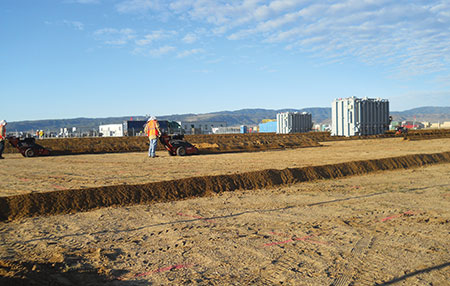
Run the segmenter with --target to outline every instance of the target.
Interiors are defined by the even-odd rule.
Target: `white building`
[[[226,122],[206,121],[194,121],[188,122],[190,121],[185,121],[180,124],[186,135],[187,134],[192,134],[195,132],[200,131],[201,134],[212,134],[213,132],[213,128],[221,127],[225,127],[227,126]]]
[[[312,125],[313,125],[312,121],[312,117],[311,113],[305,112],[300,113],[298,112],[286,112],[282,113],[277,113],[277,134],[287,134],[294,133],[307,132],[311,131]]]
[[[332,104],[332,136],[352,136],[369,135],[382,134],[389,129],[390,120],[389,115],[389,100],[377,98],[361,98],[351,97],[349,98],[342,98],[334,100]]]
[[[241,133],[241,127],[215,127],[213,128],[212,129],[212,133],[217,134],[237,134]]]
[[[99,130],[100,134],[105,137],[120,136],[124,136],[123,129],[123,124],[109,124],[105,125],[101,125],[99,126]]]

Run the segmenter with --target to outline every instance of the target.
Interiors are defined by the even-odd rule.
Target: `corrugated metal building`
[[[303,132],[307,132],[311,131],[312,127],[312,117],[311,113],[305,112],[300,113],[298,112],[286,112],[282,113],[277,113],[277,127],[276,132],[280,134],[298,133]]]
[[[275,121],[268,121],[270,122],[261,123],[258,125],[259,133],[275,133],[277,130],[277,122]]]
[[[332,136],[350,136],[369,135],[382,134],[389,129],[390,120],[389,115],[389,100],[378,98],[362,98],[350,97],[348,98],[342,98],[334,100],[332,104]]]
[[[226,122],[214,121],[184,121],[180,123],[182,128],[184,129],[185,134],[209,134],[213,133],[213,128],[222,127],[227,127],[227,123]]]

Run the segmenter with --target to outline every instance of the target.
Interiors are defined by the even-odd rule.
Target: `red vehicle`
[[[179,155],[177,156],[194,155],[199,154],[199,150],[194,146],[188,142],[184,140],[184,135],[180,134],[173,135],[169,135],[165,133],[163,133],[159,138],[160,141],[171,156],[174,156]]]
[[[404,127],[405,126],[400,126],[396,128],[396,133],[394,134],[398,135],[405,134],[405,136],[408,132],[408,128]]]
[[[12,146],[18,149],[21,154],[25,157],[30,157],[41,156],[50,155],[50,150],[40,145],[35,143],[35,138],[18,138],[14,136],[9,136],[11,137],[7,137],[7,139]]]

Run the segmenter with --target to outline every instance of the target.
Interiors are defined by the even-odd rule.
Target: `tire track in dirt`
[[[338,178],[355,175],[360,175],[378,171],[412,168],[433,164],[450,163],[450,152],[429,154],[418,154],[380,159],[353,161],[344,163],[298,168],[289,168],[282,170],[271,169],[237,174],[197,177],[137,185],[121,185],[93,188],[64,190],[42,193],[34,193],[0,198],[0,221],[43,215],[64,214],[90,210],[112,206],[124,206],[138,204],[146,204],[158,202],[164,202],[197,197],[207,196],[227,191],[259,189],[322,179]]]
[[[374,239],[373,237],[365,236],[358,241],[355,246],[351,251],[351,255],[348,264],[344,266],[344,270],[342,274],[330,285],[335,286],[348,286],[354,280],[353,276],[357,273],[353,270],[358,268],[351,264],[359,264],[361,263],[366,251],[370,248],[372,244]]]

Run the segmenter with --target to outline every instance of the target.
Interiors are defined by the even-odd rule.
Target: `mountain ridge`
[[[158,116],[158,119],[165,120],[170,120],[186,122],[193,121],[215,121],[226,122],[228,126],[247,125],[257,125],[263,119],[275,119],[278,112],[310,112],[314,123],[331,124],[331,108],[325,107],[310,107],[312,108],[295,109],[291,108],[279,109],[248,108],[232,111],[222,111],[197,114],[193,113],[166,115]],[[8,131],[29,132],[33,130],[59,131],[62,128],[69,128],[76,127],[83,130],[98,130],[98,126],[102,124],[116,124],[133,118],[133,120],[145,120],[146,116],[123,116],[119,117],[93,118],[82,117],[67,119],[30,120],[22,121],[8,122]],[[441,107],[425,106],[403,111],[395,111],[389,112],[395,121],[411,120],[437,122],[450,121],[450,107]]]

